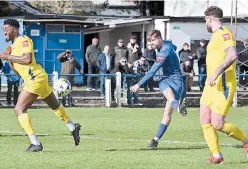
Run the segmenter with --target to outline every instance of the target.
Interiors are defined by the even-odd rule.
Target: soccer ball
[[[53,89],[54,93],[58,95],[59,97],[63,97],[68,95],[68,93],[69,95],[72,89],[70,82],[67,79],[61,78],[57,80],[56,80],[53,85]]]

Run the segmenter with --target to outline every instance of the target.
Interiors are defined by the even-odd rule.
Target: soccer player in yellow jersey
[[[36,135],[31,124],[31,121],[26,111],[33,103],[38,97],[44,101],[52,110],[55,110],[55,113],[58,118],[64,121],[66,125],[72,133],[76,147],[80,141],[79,131],[81,126],[77,123],[73,123],[67,114],[63,106],[58,101],[53,93],[51,88],[48,83],[48,75],[40,65],[36,63],[33,48],[33,42],[29,37],[18,34],[19,25],[18,21],[14,19],[8,19],[4,21],[4,33],[7,41],[11,41],[12,45],[6,49],[5,53],[0,54],[0,58],[8,61],[12,69],[18,74],[19,74],[24,81],[24,86],[19,96],[18,101],[14,109],[21,127],[23,128],[29,137],[31,143],[29,147],[26,151],[29,152],[33,152],[42,151],[43,148]]]
[[[209,158],[208,162],[212,164],[220,164],[224,162],[223,156],[220,152],[218,141],[218,137],[216,131],[220,131],[235,139],[241,141],[244,145],[244,150],[247,157],[248,151],[248,142],[247,137],[238,127],[231,123],[224,120],[226,116],[232,103],[233,97],[236,90],[236,62],[237,56],[234,37],[229,29],[222,25],[223,13],[221,9],[215,6],[210,6],[205,12],[206,25],[208,32],[213,33],[210,41],[207,47],[207,55],[206,59],[207,71],[207,78],[206,85],[203,92],[200,103],[200,121],[203,131],[204,137],[207,143],[209,148],[213,155]]]

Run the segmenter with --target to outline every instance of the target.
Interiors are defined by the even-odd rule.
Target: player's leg
[[[163,93],[164,96],[167,100],[166,105],[164,111],[164,115],[160,125],[157,133],[155,137],[151,141],[149,145],[147,146],[152,148],[157,147],[158,143],[160,139],[163,135],[167,129],[167,128],[170,123],[171,119],[171,115],[173,111],[173,109],[177,109],[179,106],[179,104],[175,97],[174,92],[169,86],[169,85],[166,80],[165,82],[161,82],[159,85],[160,89]]]
[[[229,91],[227,99],[223,94],[223,92],[219,92],[217,96],[216,94],[216,99],[218,99],[218,104],[216,103],[213,106],[213,111],[211,115],[211,123],[214,128],[222,132],[235,139],[240,141],[244,144],[246,156],[248,153],[248,141],[247,137],[244,132],[240,130],[237,126],[229,122],[225,122],[225,118],[229,111],[232,101],[234,94],[234,92],[230,92]],[[216,102],[217,102],[217,100],[215,101]]]
[[[157,147],[160,139],[161,139],[170,123],[173,110],[171,107],[171,105],[169,101],[167,101],[166,104],[164,111],[163,118],[164,119],[162,119],[160,124],[156,135],[151,141],[148,146],[149,148],[153,148]]]
[[[217,164],[223,163],[224,160],[220,152],[218,140],[218,136],[216,132],[216,129],[212,126],[211,121],[211,115],[212,113],[210,107],[202,104],[200,106],[200,121],[203,131],[204,137],[209,148],[213,155],[213,156],[210,157],[208,162],[210,163]]]
[[[30,93],[24,90],[20,93],[20,94],[16,105],[14,110],[18,118],[18,120],[20,124],[27,134],[28,135],[31,142],[31,143],[30,147],[25,151],[29,152],[33,152],[42,151],[43,147],[42,146],[38,140],[36,135],[35,134],[32,126],[31,121],[26,111],[33,103],[36,99],[37,99],[38,95]]]
[[[219,147],[218,140],[218,136],[216,132],[216,129],[212,126],[211,122],[211,118],[212,110],[211,110],[213,102],[213,96],[214,98],[216,93],[217,92],[213,91],[213,87],[207,86],[206,86],[203,91],[200,102],[200,124],[201,124],[204,136],[204,137],[209,148],[213,155],[209,159],[209,163],[218,164],[223,163],[223,159],[220,152]]]
[[[64,121],[69,130],[71,131],[74,138],[75,144],[76,146],[79,145],[80,139],[79,133],[81,125],[77,123],[73,123],[73,122],[68,115],[65,110],[63,106],[64,105],[61,105],[55,96],[53,92],[51,92],[50,95],[49,95],[45,98],[43,100],[51,109],[55,111],[56,116],[63,121]]]

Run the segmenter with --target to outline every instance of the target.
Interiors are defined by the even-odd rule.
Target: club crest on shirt
[[[23,46],[24,47],[28,47],[28,41],[24,41],[22,42]]]
[[[231,40],[231,38],[229,34],[224,34],[222,35],[224,39],[224,41],[229,40]]]
[[[160,57],[156,57],[156,61],[159,62],[163,62],[165,59],[164,58],[159,56]]]

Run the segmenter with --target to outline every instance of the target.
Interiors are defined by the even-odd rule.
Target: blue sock
[[[171,103],[171,105],[172,109],[176,110],[180,105],[178,101],[177,100],[173,100]]]
[[[160,139],[163,135],[165,131],[166,131],[168,126],[164,124],[161,123],[159,127],[158,131],[156,135],[156,137]]]

